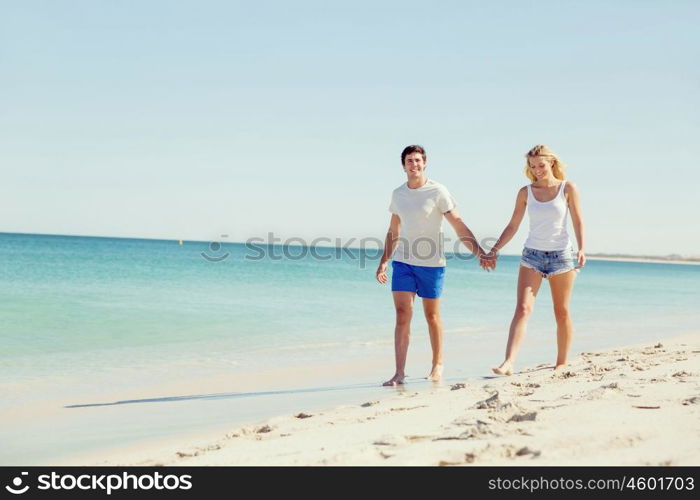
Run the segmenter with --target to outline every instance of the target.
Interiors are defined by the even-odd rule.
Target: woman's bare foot
[[[395,374],[391,379],[387,381],[382,384],[384,386],[395,386],[404,384],[405,375],[403,374]]]
[[[554,371],[559,372],[564,370],[567,368],[567,364],[565,363],[561,364],[558,364],[554,367]]]
[[[508,375],[506,376],[512,375],[513,371],[512,363],[508,361],[504,361],[500,366],[492,368],[492,372],[498,375]]]
[[[427,378],[427,380],[434,381],[438,381],[442,379],[443,366],[442,364],[438,364],[433,366],[430,373]]]

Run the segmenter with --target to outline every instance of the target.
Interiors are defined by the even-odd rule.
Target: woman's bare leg
[[[569,350],[573,334],[573,324],[569,312],[569,303],[576,275],[574,271],[564,273],[552,276],[549,279],[555,317],[557,325],[557,359],[555,369],[562,369],[566,364]]]
[[[540,287],[542,280],[542,276],[538,271],[520,265],[517,289],[517,302],[515,312],[511,322],[505,356],[505,359],[501,365],[491,370],[496,374],[509,375],[512,373],[516,357],[525,334],[528,320],[533,310],[535,299]]]

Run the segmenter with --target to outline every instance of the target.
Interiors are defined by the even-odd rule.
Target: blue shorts
[[[434,299],[439,298],[442,292],[445,273],[445,267],[416,266],[396,261],[392,261],[392,291],[404,291],[417,293],[419,297],[423,298]]]
[[[532,249],[525,247],[522,254],[521,265],[539,272],[545,278],[575,270],[576,262],[573,256],[573,250],[570,248],[562,250],[552,251],[544,251]]]

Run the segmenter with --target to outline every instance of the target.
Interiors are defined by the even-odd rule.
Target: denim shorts
[[[406,291],[415,293],[422,298],[435,299],[440,297],[442,292],[445,273],[445,267],[433,267],[412,265],[393,260],[392,263],[392,291]]]
[[[545,278],[564,273],[574,270],[577,262],[573,255],[573,249],[570,248],[562,250],[550,251],[544,251],[532,249],[525,247],[522,254],[521,265],[534,270],[540,273]]]

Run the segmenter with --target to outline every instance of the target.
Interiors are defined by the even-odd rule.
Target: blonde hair
[[[534,183],[537,179],[532,173],[530,168],[529,159],[538,156],[547,158],[552,161],[552,172],[555,178],[563,181],[566,178],[565,173],[566,166],[560,159],[548,146],[539,144],[533,147],[526,155],[526,164],[524,174]]]

